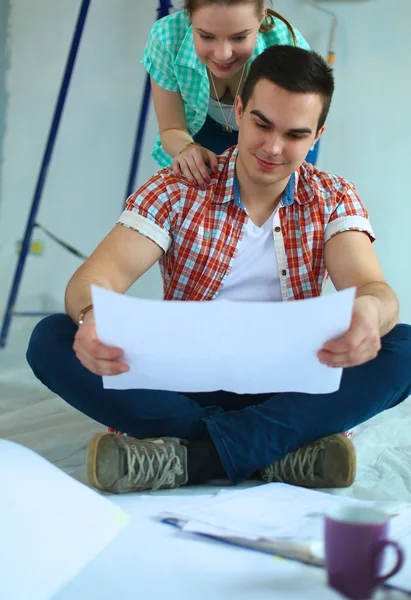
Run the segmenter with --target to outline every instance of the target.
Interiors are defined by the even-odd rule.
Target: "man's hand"
[[[327,342],[317,355],[321,363],[325,364],[331,367],[340,367],[345,368],[360,365],[376,357],[381,347],[379,308],[379,300],[371,295],[358,296],[355,301],[352,319],[349,330],[341,337]]]
[[[120,359],[125,355],[122,349],[105,345],[98,341],[94,319],[91,313],[87,313],[82,324],[79,327],[74,340],[73,348],[77,357],[83,366],[93,373],[102,376],[117,375],[129,371],[129,366]]]

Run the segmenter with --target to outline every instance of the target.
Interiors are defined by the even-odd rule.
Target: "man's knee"
[[[49,360],[58,350],[58,346],[63,342],[68,342],[72,343],[76,331],[76,327],[69,317],[64,314],[55,314],[42,319],[35,327],[30,338],[26,355],[27,361],[32,369],[36,374],[36,366],[40,361]]]
[[[394,333],[393,334],[400,339],[409,340],[411,340],[411,325],[404,323],[399,323],[392,329],[390,333]]]
[[[382,347],[395,353],[401,355],[406,359],[411,359],[411,325],[400,323],[393,328],[387,335],[382,338]]]
[[[387,375],[394,386],[404,391],[405,397],[411,393],[411,326],[406,324],[401,323],[392,329],[382,340],[382,349],[386,358]]]

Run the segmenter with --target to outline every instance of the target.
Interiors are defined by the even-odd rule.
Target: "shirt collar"
[[[315,188],[311,180],[311,175],[304,164],[292,174],[284,191],[281,201],[281,206],[291,206],[295,200],[300,205],[304,205],[313,201],[316,196]]]
[[[310,203],[316,199],[318,190],[317,183],[317,175],[307,168],[305,161],[295,172],[292,176],[294,180],[293,185],[293,196],[299,205],[305,205]]]
[[[200,61],[195,50],[193,33],[192,29],[192,25],[190,24],[185,35],[178,52],[175,61],[176,64],[190,68],[194,69],[202,75],[207,77],[207,73],[205,64]]]
[[[216,175],[211,175],[212,195],[212,202],[216,204],[223,204],[235,199],[235,188],[234,188],[236,179],[235,170],[235,165],[238,152],[238,147],[237,145],[224,152],[219,158],[220,160],[219,171]],[[224,162],[220,163],[222,158]]]
[[[235,170],[235,166],[238,153],[238,146],[235,146],[219,156],[226,160],[220,166],[219,173],[211,176],[211,184],[213,189],[212,202],[216,204],[222,204],[233,200],[237,206],[244,208],[240,196],[239,184]],[[304,164],[292,174],[283,193],[280,205],[285,207],[293,205],[294,200],[300,205],[304,205],[313,201],[316,196],[316,186],[311,173]]]
[[[290,206],[294,201],[294,195],[296,191],[295,178],[295,172],[291,176],[283,193],[280,206]],[[240,196],[240,192],[239,183],[236,175],[234,175],[234,200],[236,205],[244,209]]]
[[[294,201],[295,196],[297,199],[297,194],[296,173],[293,173],[291,176],[283,193],[281,201],[281,206],[290,206]],[[235,173],[235,160],[234,163],[234,200],[236,205],[244,209],[240,196],[240,189],[238,179]],[[238,148],[236,148],[236,157],[238,153]]]

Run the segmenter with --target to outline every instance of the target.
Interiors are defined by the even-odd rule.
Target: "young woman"
[[[234,109],[235,99],[241,89],[251,63],[265,48],[274,44],[293,45],[308,48],[306,41],[286,20],[273,10],[264,7],[264,0],[185,0],[184,9],[157,21],[152,28],[144,53],[142,63],[150,75],[154,105],[160,131],[152,154],[161,167],[172,165],[176,174],[183,175],[190,181],[202,186],[209,182],[209,171],[217,168],[217,155],[238,142],[238,130],[235,122]]]

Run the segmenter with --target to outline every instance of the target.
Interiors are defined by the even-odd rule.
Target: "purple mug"
[[[366,600],[371,598],[376,588],[398,572],[402,567],[404,560],[403,549],[394,541],[387,539],[389,517],[383,511],[357,505],[345,505],[334,509],[325,516],[325,558],[329,585],[347,597],[353,600]],[[393,547],[397,554],[397,562],[393,569],[385,575],[380,575],[384,551],[387,546]]]

